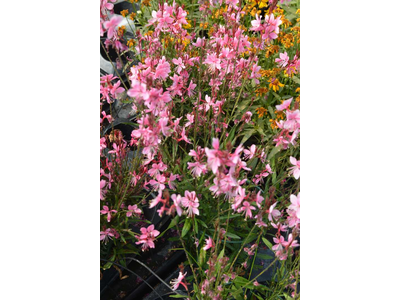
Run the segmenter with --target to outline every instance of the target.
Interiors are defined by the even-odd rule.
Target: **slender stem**
[[[112,65],[115,71],[121,82],[124,86],[127,91],[128,89],[128,88],[125,84],[120,75],[118,71],[114,65],[114,64],[111,59],[107,51],[102,43],[100,43],[107,56],[107,57],[109,60],[109,61]]]

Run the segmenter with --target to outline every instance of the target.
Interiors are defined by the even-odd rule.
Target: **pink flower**
[[[101,214],[107,214],[107,222],[110,222],[111,218],[111,213],[115,213],[118,211],[114,210],[109,210],[108,206],[103,206],[103,210],[100,211]]]
[[[200,162],[196,162],[194,163],[188,162],[188,169],[192,169],[191,172],[194,176],[199,177],[203,174],[205,174],[207,173],[207,169],[205,164],[201,164]]]
[[[187,208],[187,213],[188,217],[192,217],[193,215],[194,214],[199,215],[199,211],[198,209],[199,205],[199,201],[197,197],[196,196],[196,192],[194,191],[190,192],[186,190],[185,193],[185,197],[182,197],[181,200],[182,205]]]
[[[100,231],[100,241],[104,240],[105,244],[107,244],[108,240],[108,239],[113,237],[118,238],[119,236],[118,232],[113,228],[108,228],[104,231]]]
[[[143,212],[136,206],[138,205],[129,205],[128,207],[128,211],[126,215],[127,217],[131,217],[133,213],[134,214],[140,214]]]
[[[263,26],[261,24],[262,15],[260,18],[257,13],[256,16],[256,20],[251,21],[252,28],[251,26],[250,30],[255,31],[259,31],[263,30]]]
[[[177,290],[180,284],[183,286],[187,289],[188,289],[186,284],[183,281],[184,277],[186,276],[187,272],[184,274],[181,273],[183,272],[179,272],[179,275],[177,279],[175,279],[171,280],[170,284],[172,285],[172,290]]]
[[[208,249],[212,248],[216,247],[215,246],[211,237],[210,237],[206,239],[206,244],[203,248],[203,250],[207,251]]]
[[[147,172],[150,176],[156,176],[160,174],[160,171],[164,172],[167,168],[167,166],[162,162],[158,163],[160,164],[152,164],[152,168]]]
[[[195,88],[197,85],[192,82],[192,80],[191,80],[189,85],[187,89],[187,93],[189,97],[193,96],[194,94],[193,92]]]
[[[294,211],[295,211],[296,215],[297,218],[300,219],[300,191],[297,196],[293,195],[290,196],[291,205],[287,208]]]
[[[161,78],[165,80],[168,76],[168,75],[171,71],[170,69],[170,65],[166,60],[165,56],[164,55],[160,61],[159,59],[159,62],[156,68],[155,74],[155,78]]]
[[[278,219],[281,214],[280,211],[275,209],[275,207],[277,204],[277,202],[276,202],[272,205],[271,205],[268,211],[269,215],[268,214],[268,218],[272,223],[273,219],[272,219],[273,217],[276,221]]]
[[[289,60],[289,55],[288,57],[287,52],[284,52],[279,54],[280,58],[276,58],[275,61],[278,65],[278,66],[283,68],[284,67],[288,64]]]
[[[154,229],[154,225],[153,224],[146,228],[143,227],[139,230],[141,231],[141,235],[138,237],[137,237],[139,241],[135,243],[138,244],[142,244],[142,251],[144,251],[148,249],[149,248],[155,248],[155,244],[154,243],[155,237],[157,237],[160,233],[160,232]]]
[[[241,212],[245,211],[245,221],[247,218],[248,217],[252,218],[252,214],[251,210],[255,210],[256,208],[250,205],[251,204],[247,201],[246,200],[243,204],[243,206],[237,211]]]
[[[182,205],[181,203],[181,199],[182,199],[180,195],[173,194],[172,196],[171,194],[171,199],[173,200],[174,206],[178,215],[181,216],[183,211],[181,205]]]
[[[216,54],[207,54],[207,57],[204,63],[209,65],[209,71],[214,73],[215,69],[221,69],[221,61],[217,56]]]
[[[279,239],[274,237],[273,240],[276,243],[274,244],[276,245],[272,246],[272,250],[276,251],[281,250],[283,250],[285,242],[284,237],[282,236],[280,236]]]
[[[114,15],[111,19],[110,21],[105,21],[103,24],[105,29],[108,30],[107,34],[107,38],[110,39],[114,36],[115,28],[120,22],[123,18],[123,17],[118,15]]]
[[[246,197],[245,189],[241,187],[238,187],[237,192],[237,194],[235,198],[235,202],[231,206],[234,211],[236,211],[238,209],[242,202]]]
[[[162,202],[163,204],[164,200],[162,198],[162,194],[160,191],[156,198],[150,201],[149,209],[150,208],[152,208],[158,205],[158,203]]]
[[[291,101],[292,103],[293,98],[290,98],[290,99],[283,101],[284,102],[280,105],[277,105],[276,107],[278,111],[281,111],[286,109],[290,107]]]
[[[217,171],[219,166],[221,166],[221,160],[219,156],[220,156],[219,145],[219,141],[217,138],[213,138],[212,144],[214,149],[215,150],[211,150],[207,148],[205,148],[205,151],[208,159],[207,161],[208,165],[212,170],[215,175]]]
[[[247,159],[251,159],[253,158],[255,154],[257,149],[256,150],[256,145],[253,144],[249,149],[251,150],[244,149],[243,151],[245,155],[244,154],[244,159],[249,160]]]
[[[176,70],[179,75],[181,71],[181,70],[186,68],[185,67],[185,66],[181,58],[175,59],[175,57],[172,61],[176,66],[177,64],[177,66]]]
[[[295,179],[299,179],[300,175],[300,160],[295,160],[297,159],[291,156],[290,159],[291,164],[295,166],[290,168],[289,167],[290,171],[289,174],[293,174],[293,175]]]

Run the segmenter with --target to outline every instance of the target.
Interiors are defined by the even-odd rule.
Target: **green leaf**
[[[273,92],[271,93],[279,100],[281,100],[281,95],[280,97],[277,93]]]
[[[167,230],[173,227],[175,227],[176,224],[178,224],[179,216],[177,215],[171,222],[167,229]]]
[[[252,129],[245,131],[245,133],[242,139],[241,144],[244,144],[256,131],[255,129]]]
[[[292,78],[295,83],[300,84],[300,80],[297,76],[293,76],[293,78]]]
[[[263,254],[257,254],[257,258],[259,258],[267,260],[273,259],[274,257],[269,255]]]
[[[208,227],[202,220],[198,219],[197,219],[200,224],[205,228],[209,228]]]
[[[268,156],[268,160],[271,160],[280,150],[280,148],[278,147],[274,147],[271,152],[270,152]]]
[[[168,297],[173,298],[186,298],[189,296],[185,295],[171,295]]]
[[[184,237],[189,231],[191,227],[191,219],[187,218],[185,221],[184,228],[183,226],[182,233],[182,237]]]
[[[272,117],[272,119],[275,119],[276,118],[273,108],[270,106],[268,106],[268,110]]]
[[[198,226],[197,219],[195,219],[195,233],[198,234]]]
[[[241,239],[238,235],[231,233],[227,232],[226,235],[228,237],[235,239]]]
[[[272,245],[266,238],[262,237],[263,242],[264,242],[269,249],[272,249]]]

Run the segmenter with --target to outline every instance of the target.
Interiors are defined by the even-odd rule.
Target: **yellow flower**
[[[284,84],[280,83],[278,79],[276,78],[272,78],[271,80],[271,84],[270,82],[269,87],[273,89],[275,92],[279,90],[280,87],[284,87]]]
[[[142,5],[145,6],[150,6],[150,0],[142,0]]]
[[[128,15],[129,11],[127,10],[122,10],[121,13],[122,16],[125,17]]]
[[[264,87],[260,88],[259,88],[255,90],[256,94],[256,96],[260,96],[267,93],[268,92],[268,88]]]
[[[133,22],[136,15],[136,13],[132,12],[129,16],[129,17]]]
[[[134,47],[134,46],[136,42],[132,39],[131,39],[127,42],[127,46],[130,47]]]
[[[257,114],[258,112],[258,117],[260,118],[264,116],[265,113],[266,115],[268,111],[266,111],[268,110],[262,107],[258,107],[256,110]]]
[[[272,129],[275,129],[279,127],[275,124],[277,123],[275,120],[271,119],[269,119],[270,125]]]
[[[121,25],[118,29],[118,34],[121,38],[122,37],[126,29],[126,27],[122,25],[122,27]]]
[[[186,20],[187,22],[187,24],[185,24],[184,23],[183,28],[188,29],[192,27],[191,24],[191,20]]]

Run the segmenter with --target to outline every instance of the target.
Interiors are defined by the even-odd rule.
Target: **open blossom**
[[[275,209],[275,205],[276,206],[278,202],[275,202],[273,205],[272,204],[268,210],[268,218],[272,223],[273,219],[272,219],[273,217],[276,221],[280,216],[281,214],[279,210]]]
[[[186,68],[185,67],[185,66],[181,58],[175,59],[175,57],[172,61],[176,66],[177,64],[177,66],[176,70],[179,75],[181,71],[181,70]]]
[[[243,204],[243,206],[237,211],[242,212],[244,211],[245,213],[245,219],[249,218],[248,217],[252,218],[253,217],[252,214],[251,210],[255,210],[256,208],[250,205],[251,204],[247,201],[246,200]]]
[[[288,209],[293,210],[296,214],[296,216],[299,220],[300,218],[300,191],[297,196],[293,195],[290,196],[291,205],[288,208]]]
[[[286,51],[283,53],[281,53],[279,54],[280,58],[276,58],[275,61],[278,65],[280,67],[284,67],[288,64],[289,60],[289,56],[288,56]]]
[[[215,69],[221,69],[221,61],[217,56],[216,54],[207,54],[207,57],[204,63],[209,65],[209,70],[214,73]]]
[[[114,238],[112,237],[119,238],[120,235],[118,233],[114,228],[107,228],[106,230],[102,231],[100,231],[100,241],[104,241],[106,245],[109,239],[110,238]]]
[[[148,249],[149,248],[155,248],[155,244],[154,243],[155,237],[157,237],[160,233],[160,232],[154,229],[154,225],[153,224],[146,228],[144,227],[140,228],[141,234],[139,237],[137,237],[139,241],[135,243],[138,244],[142,244],[142,251],[144,251]]]
[[[291,164],[294,165],[293,167],[289,168],[290,170],[289,174],[293,174],[293,175],[295,179],[299,179],[300,175],[300,160],[298,160],[295,158],[291,156],[290,159]]]
[[[166,79],[171,70],[170,69],[170,65],[166,60],[165,56],[164,55],[160,60],[156,68],[155,77],[155,78],[159,78]]]
[[[244,149],[243,151],[245,155],[244,154],[244,159],[249,160],[247,159],[251,159],[253,158],[255,154],[257,149],[256,150],[256,145],[253,144],[249,149],[250,150]]]
[[[143,212],[136,206],[138,205],[128,205],[128,211],[126,215],[127,217],[131,217],[133,213],[134,214],[140,214]]]
[[[191,173],[195,176],[198,177],[202,175],[207,173],[207,169],[205,164],[201,164],[200,162],[196,162],[194,163],[188,162],[188,169],[191,169]]]
[[[255,31],[262,31],[264,27],[261,24],[262,20],[261,22],[262,16],[260,18],[257,13],[256,15],[256,20],[252,20],[251,22],[252,28],[251,26],[250,30]]]
[[[114,15],[109,21],[105,21],[103,24],[105,29],[108,30],[107,33],[107,38],[110,39],[114,36],[115,31],[115,27],[117,27],[120,22],[120,21],[124,18],[118,15]]]
[[[290,99],[283,101],[284,102],[280,105],[277,105],[276,107],[278,111],[281,111],[286,109],[290,107],[291,101],[292,103],[293,98],[290,98]]]
[[[212,144],[214,149],[215,150],[211,150],[207,148],[205,148],[205,150],[208,160],[207,162],[209,167],[211,168],[214,174],[217,172],[219,166],[221,166],[220,152],[219,147],[219,141],[217,138],[213,138]]]
[[[171,280],[170,284],[172,285],[172,290],[177,290],[179,286],[180,285],[184,286],[187,290],[187,286],[183,281],[184,277],[186,276],[187,272],[184,274],[181,272],[179,272],[179,274],[178,278]]]
[[[199,205],[199,201],[196,195],[196,192],[194,191],[190,192],[186,190],[185,193],[185,197],[182,197],[181,200],[182,205],[187,209],[187,213],[188,217],[192,217],[193,215],[194,214],[199,215],[199,211],[198,209]]]
[[[173,201],[174,205],[173,205],[175,208],[178,215],[181,216],[183,211],[182,208],[181,200],[181,196],[178,194],[179,195],[174,194],[170,196]]]
[[[107,214],[107,222],[110,222],[111,218],[111,213],[115,213],[118,211],[114,210],[109,210],[108,206],[103,206],[103,210],[100,211],[101,214]]]
[[[215,246],[211,237],[210,237],[206,239],[206,244],[203,248],[204,251],[205,249],[205,251],[211,248],[214,248]]]

